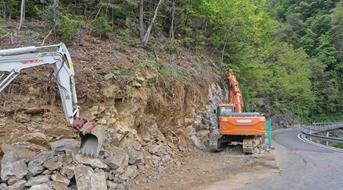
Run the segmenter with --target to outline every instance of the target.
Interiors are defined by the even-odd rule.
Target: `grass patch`
[[[4,35],[8,33],[7,29],[2,27],[0,27],[0,35]]]
[[[330,143],[330,146],[337,148],[343,149],[343,143],[339,143],[333,142],[335,143]]]
[[[120,76],[124,76],[129,75],[130,71],[130,69],[128,68],[122,68],[120,69],[119,70],[119,74]]]
[[[191,79],[189,75],[185,72],[177,69],[168,65],[161,64],[154,62],[148,62],[144,63],[140,62],[141,63],[137,63],[137,64],[139,67],[148,69],[160,74],[162,76],[170,79],[179,80],[185,80],[189,81]],[[134,62],[135,64],[135,60],[134,58]]]

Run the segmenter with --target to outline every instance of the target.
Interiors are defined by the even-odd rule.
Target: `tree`
[[[18,30],[20,30],[25,19],[25,0],[21,0],[20,15],[20,22],[18,28]]]
[[[149,40],[151,32],[153,25],[155,22],[159,8],[163,0],[159,0],[159,1],[155,9],[153,18],[152,19],[149,26],[148,27],[144,35],[142,42],[143,45],[146,46]]]

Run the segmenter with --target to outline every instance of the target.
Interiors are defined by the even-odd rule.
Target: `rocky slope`
[[[145,50],[139,47],[122,47],[119,41],[100,40],[84,34],[68,46],[76,66],[76,76],[78,96],[83,116],[95,123],[107,126],[108,133],[101,157],[97,159],[83,158],[76,154],[74,139],[79,139],[72,129],[68,128],[64,119],[55,82],[50,76],[52,69],[44,66],[40,68],[24,71],[0,96],[0,139],[2,156],[1,179],[1,189],[18,189],[29,188],[33,189],[70,188],[86,189],[90,187],[94,189],[124,189],[131,183],[140,183],[138,178],[145,182],[158,179],[166,167],[181,167],[183,156],[192,153],[193,142],[200,147],[206,146],[203,140],[208,134],[208,122],[199,118],[202,114],[211,119],[212,106],[222,98],[221,83],[217,65],[203,55],[194,55],[186,49],[181,48],[175,53],[168,53],[165,43],[156,43],[155,47]],[[2,38],[0,48],[16,47],[23,45],[37,45],[44,37],[42,33],[45,27],[33,22],[32,26],[19,33],[14,33],[11,38]],[[14,146],[29,152],[30,157],[24,155],[8,146]],[[56,150],[52,142],[61,143],[62,150]],[[95,184],[94,180],[103,182]],[[69,168],[67,174],[64,168]],[[137,176],[147,176],[142,179]]]

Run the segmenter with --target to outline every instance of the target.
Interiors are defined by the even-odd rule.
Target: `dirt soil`
[[[279,173],[279,166],[275,159],[274,152],[267,152],[263,154],[253,155],[247,155],[242,153],[241,147],[238,146],[234,147],[227,147],[224,151],[216,153],[205,152],[199,150],[195,150],[182,159],[184,159],[181,165],[168,170],[157,180],[147,180],[131,186],[130,189],[135,190],[151,189],[170,190],[174,189],[187,190],[221,190],[238,189],[242,187],[246,184],[248,184],[263,178],[267,178],[274,173]]]

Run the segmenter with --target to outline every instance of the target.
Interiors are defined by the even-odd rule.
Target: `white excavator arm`
[[[41,46],[37,47],[33,46],[19,48],[0,50],[0,92],[4,90],[20,73],[23,70],[44,65],[53,65],[54,71],[54,75],[56,79],[66,120],[68,121],[69,125],[81,132],[81,151],[83,154],[95,156],[99,153],[104,135],[104,131],[101,127],[97,127],[89,123],[84,119],[79,118],[80,109],[77,103],[77,97],[74,76],[75,75],[72,60],[67,48],[63,43],[46,46]]]

